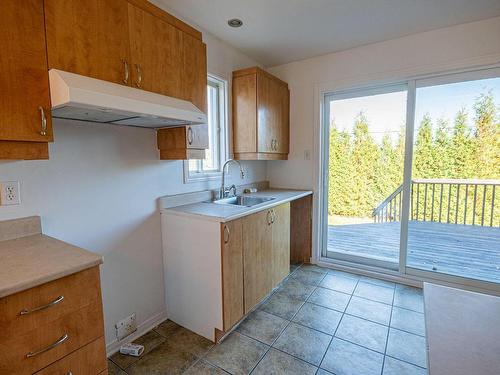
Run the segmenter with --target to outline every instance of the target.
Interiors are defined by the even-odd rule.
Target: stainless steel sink
[[[239,196],[229,197],[213,201],[213,203],[219,204],[234,205],[241,206],[250,207],[266,202],[271,201],[275,199],[274,197],[259,197],[243,196]]]

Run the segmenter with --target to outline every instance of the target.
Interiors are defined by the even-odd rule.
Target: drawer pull
[[[45,305],[41,306],[31,309],[30,310],[26,309],[21,310],[20,315],[25,315],[42,310],[43,310],[58,304],[64,300],[64,296],[62,295],[58,297],[53,301]]]
[[[230,237],[230,230],[228,226],[226,224],[224,227],[224,242],[226,245],[229,241]],[[226,235],[227,233],[227,237]]]
[[[28,352],[26,355],[27,358],[33,357],[40,354],[52,349],[58,346],[63,343],[67,340],[69,336],[66,334],[65,333],[62,337],[52,344],[42,349],[35,352]]]

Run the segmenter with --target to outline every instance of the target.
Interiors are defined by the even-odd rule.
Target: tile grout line
[[[295,317],[299,312],[316,289],[318,287],[314,287],[314,288],[306,299],[306,300],[302,302],[300,306],[295,313],[290,319],[283,329],[280,332],[273,341],[267,350],[264,354],[255,365],[249,373],[250,374],[254,371],[263,359],[269,352],[272,349],[279,350],[277,351],[284,352],[278,349],[273,346],[281,336],[285,330],[289,327]],[[294,273],[298,271],[302,266],[301,264],[294,272]],[[326,277],[327,273],[326,272],[320,282]],[[296,357],[292,355],[293,358],[300,359]],[[285,354],[289,355],[291,354],[283,352],[285,353]],[[304,362],[308,363],[310,362],[305,361]]]
[[[394,285],[393,294],[391,308],[391,312],[389,322],[386,338],[384,353],[380,375],[383,375],[386,357],[388,342],[389,335],[391,327],[392,316],[394,307],[394,303],[396,290],[396,288]]]
[[[345,312],[347,309],[351,301],[354,294],[354,292],[356,288],[359,283],[359,279],[358,279],[351,295],[350,296],[349,300],[345,307],[344,312],[343,312],[340,320],[332,336],[325,352],[319,364],[317,373],[321,367],[322,368],[321,366],[327,353],[330,348],[334,338],[336,337],[337,330],[338,330],[346,313]]]

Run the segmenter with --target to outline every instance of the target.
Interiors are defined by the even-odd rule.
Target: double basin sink
[[[273,197],[255,197],[240,195],[231,197],[225,198],[213,201],[212,203],[226,205],[230,205],[248,207],[250,207],[277,199]]]

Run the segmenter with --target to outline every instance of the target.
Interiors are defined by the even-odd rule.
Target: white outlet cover
[[[7,205],[20,205],[20,186],[19,181],[8,181],[6,182],[0,182],[0,205],[6,206]]]
[[[137,330],[136,314],[134,313],[129,316],[121,320],[115,324],[116,336],[118,340],[121,340]]]

